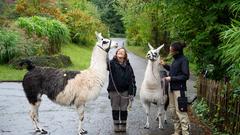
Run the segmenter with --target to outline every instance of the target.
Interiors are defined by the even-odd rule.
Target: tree
[[[125,32],[125,31],[122,20],[121,21],[122,16],[118,14],[114,7],[117,4],[115,0],[91,0],[98,8],[101,14],[101,20],[106,24],[109,26],[110,35],[114,37],[115,36],[123,35]]]
[[[230,25],[231,20],[234,16],[229,9],[232,0],[219,0],[215,1],[201,0],[169,0],[171,1],[163,0],[118,0],[118,5],[117,10],[123,17],[124,25],[126,29],[126,36],[130,45],[141,45],[146,46],[147,42],[150,42],[156,46],[163,43],[168,44],[175,40],[182,40],[186,42],[188,46],[186,54],[187,54],[191,62],[196,64],[197,73],[201,73],[207,70],[207,67],[213,67],[212,72],[208,74],[208,77],[215,79],[219,79],[223,78],[226,74],[226,69],[228,65],[218,66],[222,64],[219,58],[221,54],[217,48],[219,47],[222,42],[219,37],[220,34],[223,30],[223,25]]]

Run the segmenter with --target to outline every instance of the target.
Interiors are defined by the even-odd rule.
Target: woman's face
[[[176,53],[177,55],[177,50],[176,52],[170,45],[170,53],[173,57]]]
[[[123,62],[125,57],[126,53],[124,49],[119,49],[116,56],[117,56],[118,61]]]

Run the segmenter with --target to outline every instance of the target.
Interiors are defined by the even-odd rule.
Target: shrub
[[[17,55],[17,44],[19,41],[19,36],[16,32],[12,32],[1,29],[0,30],[0,63],[5,63],[7,62]]]
[[[60,20],[64,20],[64,16],[59,8],[56,0],[22,0],[18,0],[16,5],[15,8],[18,15],[23,16],[35,16],[33,15],[44,16],[51,17]]]
[[[95,40],[95,36],[93,32],[98,31],[104,34],[103,35],[107,36],[108,29],[107,28],[101,21],[86,14],[80,10],[79,9],[75,9],[70,11],[66,14],[66,23],[70,30],[71,36],[71,40],[75,43],[80,44],[84,44],[84,45],[88,44],[92,45]]]
[[[32,61],[34,65],[39,66],[59,68],[66,67],[70,66],[72,63],[69,56],[61,55],[57,55],[53,56],[33,56],[21,58],[18,58],[11,61],[10,63],[13,68],[19,69],[21,68],[19,64],[22,62],[22,61],[27,59]]]
[[[60,51],[61,47],[62,44],[68,42],[69,38],[70,40],[69,34],[70,36],[68,28],[63,24],[60,22],[56,20],[50,19],[43,17],[34,16],[32,17],[27,18],[25,17],[20,17],[17,21],[19,27],[25,29],[29,36],[36,35],[39,37],[45,37],[47,38],[49,42],[49,46],[46,47],[47,49],[48,54],[54,54]]]
[[[233,20],[231,27],[227,27],[227,30],[226,30],[220,33],[222,34],[220,35],[223,42],[219,49],[221,53],[221,55],[220,59],[222,62],[222,66],[227,65],[231,65],[227,67],[228,75],[230,78],[231,85],[233,86],[233,89],[238,90],[240,89],[240,77],[239,79],[240,71],[240,51],[239,53],[240,47],[240,38],[239,40],[240,34],[240,30],[239,32],[240,26],[240,22],[236,20]],[[239,6],[240,8],[240,3]]]
[[[8,27],[8,30],[2,29],[0,29],[0,63],[6,63],[15,58],[16,57],[37,55],[42,55],[45,53],[44,50],[44,44],[47,44],[45,40],[44,39],[36,38],[37,37],[26,38],[26,36],[24,32],[19,29],[10,27]]]

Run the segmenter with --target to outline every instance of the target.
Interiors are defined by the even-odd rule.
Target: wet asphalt
[[[155,119],[156,115],[156,110],[155,105],[151,105],[150,120],[150,129],[144,129],[146,117],[144,110],[140,103],[139,94],[140,87],[143,80],[144,75],[147,62],[146,60],[137,56],[130,52],[128,52],[130,62],[133,68],[136,77],[137,87],[137,95],[135,98],[131,111],[129,111],[127,126],[127,133],[114,133],[113,128],[113,123],[111,113],[111,107],[106,88],[107,86],[107,81],[101,91],[100,95],[97,99],[86,104],[85,112],[85,116],[83,124],[83,128],[88,131],[88,135],[169,135],[173,133],[173,125],[169,116],[168,119],[168,123],[164,125],[164,130],[158,129],[158,123]],[[2,82],[0,85],[0,135],[38,135],[41,133],[35,133],[34,130],[33,125],[28,114],[29,110],[29,104],[27,100],[23,91],[22,84],[14,82]],[[39,109],[39,116],[40,124],[47,130],[49,135],[77,135],[78,121],[78,116],[76,111],[74,107],[64,107],[54,103],[45,96],[43,96],[41,105]],[[196,94],[196,89],[192,86],[194,86],[194,80],[192,77],[188,82],[188,91],[187,95],[191,100]],[[196,123],[191,123],[191,131],[193,135],[204,135],[203,130],[200,126],[195,124]],[[122,45],[124,41],[123,39],[112,39],[118,41],[119,45]],[[110,53],[110,59],[116,51],[113,49]]]

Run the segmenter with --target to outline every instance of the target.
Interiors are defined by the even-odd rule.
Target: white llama
[[[144,78],[140,91],[140,99],[143,106],[147,115],[147,118],[146,123],[144,128],[149,128],[149,115],[151,102],[157,105],[158,112],[157,117],[157,118],[159,121],[159,128],[163,129],[162,118],[161,119],[164,109],[164,105],[166,101],[165,92],[162,86],[161,85],[161,80],[159,72],[160,70],[160,66],[159,62],[160,58],[159,54],[160,50],[164,45],[162,45],[156,49],[154,49],[149,43],[148,45],[150,49],[147,54],[148,62],[146,69]],[[166,113],[165,111],[164,119],[166,122]]]
[[[20,65],[27,64],[28,71],[25,75],[23,81],[23,85],[24,91],[29,102],[31,106],[30,116],[35,127],[35,131],[43,134],[47,134],[47,131],[42,128],[39,123],[38,116],[38,110],[41,101],[41,97],[43,94],[47,95],[49,99],[56,103],[61,105],[68,106],[74,105],[76,107],[79,117],[78,135],[86,134],[88,132],[82,128],[82,124],[84,116],[84,109],[86,102],[96,99],[98,97],[107,76],[107,54],[110,48],[117,47],[117,44],[110,40],[102,37],[101,33],[96,32],[97,42],[93,50],[91,60],[90,67],[87,69],[80,72],[78,71],[66,71],[58,69],[45,67],[39,67],[32,65],[31,61],[27,60],[23,61]]]

